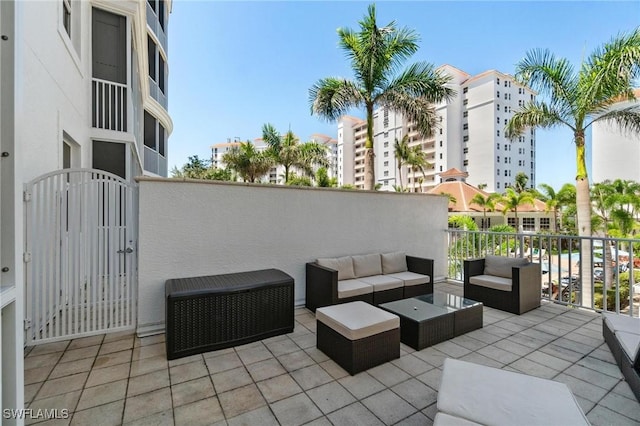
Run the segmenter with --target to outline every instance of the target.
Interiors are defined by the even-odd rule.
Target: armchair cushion
[[[619,341],[622,348],[628,356],[630,360],[634,361],[640,355],[638,351],[640,350],[640,334],[636,334],[628,332],[622,331],[616,331],[615,334],[616,337]]]
[[[406,254],[403,252],[395,252],[391,253],[385,253],[381,255],[382,265],[382,274],[390,274],[408,271],[408,268],[406,258]]]
[[[430,277],[427,275],[420,274],[408,271],[403,271],[405,272],[400,272],[392,274],[388,274],[389,277],[395,278],[403,281],[405,286],[413,286],[417,285],[426,284],[430,282]]]
[[[498,276],[488,275],[478,275],[469,277],[469,282],[472,284],[494,289],[504,291],[512,291],[512,279]]]
[[[525,258],[511,258],[503,256],[498,256],[486,255],[485,259],[484,272],[485,275],[489,275],[511,279],[512,277],[512,268],[515,267],[527,265],[530,261]]]
[[[373,286],[358,280],[354,279],[348,280],[342,280],[337,282],[338,290],[338,299],[357,296],[365,294],[373,293]]]
[[[620,315],[613,313],[607,312],[603,312],[604,321],[607,323],[610,329],[616,332],[623,331],[631,333],[640,335],[640,321],[636,318],[631,317],[627,315]]]
[[[355,275],[356,278],[361,277],[367,277],[377,275],[381,275],[382,273],[381,259],[380,254],[370,254],[366,255],[362,255],[352,256]]]
[[[338,271],[338,280],[347,280],[356,278],[353,266],[353,262],[351,256],[344,256],[346,257],[334,258],[318,258],[317,263],[321,266],[332,269]]]

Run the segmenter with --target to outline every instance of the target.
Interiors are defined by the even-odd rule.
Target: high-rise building
[[[474,185],[485,185],[488,192],[502,192],[507,187],[514,184],[517,173],[524,172],[529,178],[528,185],[535,188],[535,132],[530,129],[513,141],[505,137],[505,126],[517,108],[534,99],[535,94],[531,89],[517,84],[512,76],[491,69],[474,77],[450,65],[443,65],[438,69],[451,77],[450,85],[456,93],[447,101],[434,105],[438,126],[430,138],[420,136],[414,123],[408,121],[399,113],[383,108],[374,111],[374,132],[375,170],[377,183],[384,187],[388,187],[401,184],[413,192],[425,192],[442,181],[438,174],[451,168],[456,168],[469,173],[468,182]],[[351,183],[362,189],[364,182],[364,145],[366,138],[366,121],[345,115],[338,123],[338,157],[343,170],[340,182]],[[423,169],[402,165],[399,172],[394,151],[395,140],[401,141],[404,135],[408,136],[409,147],[420,146],[429,164]]]
[[[596,183],[614,179],[631,180],[640,183],[640,169],[637,165],[640,161],[640,135],[622,130],[615,124],[608,122],[595,122],[592,127],[592,182]],[[612,110],[625,108],[635,105],[640,105],[640,89],[636,89],[634,93],[636,100],[632,101],[622,100],[612,105]]]
[[[34,320],[67,315],[62,310],[88,305],[83,295],[69,293],[68,271],[82,270],[84,284],[87,288],[107,273],[88,273],[93,259],[107,259],[114,276],[130,280],[133,276],[130,265],[137,243],[134,215],[135,176],[167,176],[167,141],[173,126],[168,111],[168,86],[167,28],[172,0],[92,0],[26,1],[4,0],[0,2],[0,25],[3,29],[0,44],[0,142],[2,157],[0,166],[1,256],[0,292],[2,365],[0,389],[3,409],[24,407],[23,345],[54,338],[45,333],[60,332],[87,333],[87,329],[79,330],[80,319],[55,329]],[[50,311],[55,297],[65,300],[60,311]],[[119,230],[108,235],[103,230],[107,225]],[[46,275],[37,265],[48,265]]]

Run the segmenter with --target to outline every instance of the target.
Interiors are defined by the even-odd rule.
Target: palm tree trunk
[[[286,166],[285,164],[285,180],[284,184],[286,185],[288,183],[289,175],[289,166]]]
[[[365,144],[365,157],[364,170],[365,168],[364,187],[365,190],[374,190],[375,184],[375,175],[374,164],[375,157],[373,145],[373,103],[367,103],[366,107],[367,113],[367,138]]]
[[[588,178],[585,157],[586,153],[585,146],[584,131],[577,129],[574,133],[574,141],[576,145],[576,160],[577,164],[576,187],[577,220],[578,234],[581,237],[591,237],[591,204]],[[593,272],[591,252],[592,248],[589,240],[585,238],[581,240],[581,262],[580,266],[581,280],[581,291],[582,305],[589,308],[592,307],[593,300],[591,287]]]

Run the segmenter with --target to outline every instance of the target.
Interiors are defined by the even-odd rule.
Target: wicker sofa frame
[[[603,336],[605,341],[609,347],[615,360],[619,367],[625,379],[629,385],[637,400],[640,401],[640,348],[637,352],[634,360],[631,359],[622,347],[620,342],[616,336],[615,331],[610,328],[607,322],[603,319]],[[639,326],[640,328],[640,320],[638,320]]]
[[[166,352],[168,360],[243,344],[294,331],[294,281],[292,277],[277,269],[262,270],[220,275],[172,279],[165,282],[166,310]]]
[[[541,268],[539,263],[530,263],[526,265],[512,268],[512,287],[511,291],[504,291],[478,285],[470,284],[469,279],[470,277],[484,274],[485,264],[485,258],[464,260],[464,297],[473,300],[481,302],[486,306],[519,315],[539,307],[541,302]]]
[[[322,266],[315,262],[306,263],[306,298],[305,307],[313,312],[320,307],[355,301],[362,301],[377,305],[381,303],[433,293],[433,259],[422,258],[406,255],[408,271],[429,276],[429,283],[376,292],[372,293],[343,298],[338,298],[338,271]]]
[[[350,374],[354,375],[360,372],[389,361],[400,357],[400,329],[397,328],[360,339],[354,340],[350,340],[323,323],[317,320],[317,348],[326,354]]]

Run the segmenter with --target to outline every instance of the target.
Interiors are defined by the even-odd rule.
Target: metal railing
[[[610,311],[638,317],[640,308],[640,240],[631,239],[522,233],[507,233],[453,229],[448,229],[448,280],[464,281],[463,261],[467,259],[483,257],[488,254],[511,257],[526,257],[533,261],[541,264],[542,273],[541,282],[541,298],[556,303],[599,311]],[[593,271],[582,278],[582,270]]]
[[[93,102],[92,121],[92,126],[96,128],[126,132],[127,130],[127,85],[105,80],[93,78],[92,85],[92,98]]]

